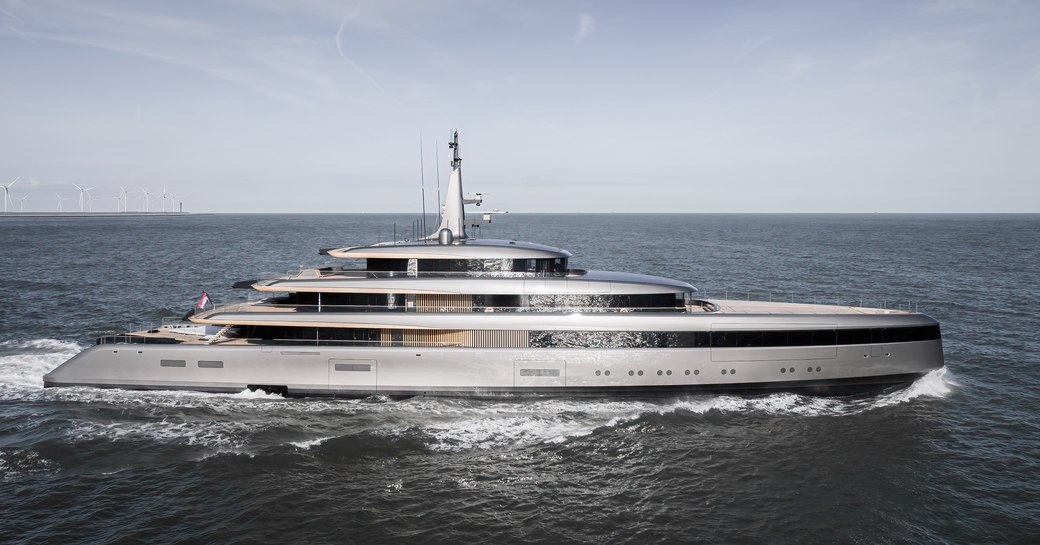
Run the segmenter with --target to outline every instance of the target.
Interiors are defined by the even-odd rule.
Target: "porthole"
[[[639,376],[643,376],[644,372],[641,370],[639,370],[638,373]]]
[[[694,370],[694,375],[699,375],[699,370]]]
[[[884,355],[885,357],[889,357],[890,355],[890,353],[885,353]]]
[[[600,376],[601,375],[601,371],[597,370],[595,373],[596,376]]]
[[[821,367],[817,366],[815,370],[817,371],[815,372],[819,372],[821,371]]]
[[[658,370],[657,373],[658,376],[662,376],[663,375],[663,371],[662,370]]]
[[[787,369],[785,368],[781,368],[781,373],[784,373],[784,375],[787,371]]]
[[[629,376],[633,376],[634,375],[634,371],[631,370],[628,372]]]
[[[727,370],[726,369],[722,369],[721,372],[724,376],[725,375],[727,374]]]
[[[808,366],[807,371],[811,373],[812,371],[813,373],[813,368]]]
[[[688,370],[685,370],[685,375],[689,375],[691,374],[690,370],[686,369]]]
[[[735,369],[730,369],[730,374],[734,374],[736,373]]]
[[[789,368],[789,372],[792,373],[796,372],[795,371],[795,368],[791,367],[793,368]]]
[[[672,371],[671,370],[667,370],[669,371],[666,371],[666,373],[668,376],[672,375]]]
[[[606,376],[610,376],[610,372],[611,371],[607,370],[605,371],[604,372],[604,373]]]

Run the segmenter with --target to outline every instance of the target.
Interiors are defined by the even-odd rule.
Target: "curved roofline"
[[[571,258],[571,252],[555,247],[522,241],[498,239],[463,239],[456,240],[450,244],[442,244],[432,240],[384,242],[363,246],[326,249],[321,253],[338,258],[456,259],[494,259],[509,258],[520,259],[543,258]]]

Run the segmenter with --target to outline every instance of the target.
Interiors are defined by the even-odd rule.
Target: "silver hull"
[[[547,396],[664,395],[682,392],[713,391],[717,392],[798,391],[820,394],[840,394],[904,383],[944,366],[941,339],[903,343],[804,347],[600,349],[345,347],[321,346],[103,344],[85,350],[43,377],[45,386],[85,386],[106,388],[187,390],[214,392],[239,392],[248,388],[268,390],[290,396],[364,397],[374,395],[403,397],[419,395],[481,397]]]

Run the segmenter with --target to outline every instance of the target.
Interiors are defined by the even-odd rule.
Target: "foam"
[[[304,450],[308,450],[315,446],[319,445],[327,441],[333,437],[327,436],[304,441],[290,442],[289,444],[299,449]]]
[[[257,423],[246,423],[235,421],[190,421],[174,422],[163,420],[147,422],[134,422],[126,421],[107,423],[84,421],[75,422],[66,432],[66,436],[73,441],[82,441],[102,439],[118,442],[147,441],[169,444],[212,447],[226,449],[240,449],[249,443],[249,438],[265,426]]]
[[[52,339],[35,339],[20,341],[0,341],[0,395],[0,399],[17,399],[33,392],[42,390],[43,386],[42,376],[47,373],[82,350],[84,348],[76,343]]]

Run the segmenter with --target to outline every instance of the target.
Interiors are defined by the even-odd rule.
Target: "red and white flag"
[[[197,309],[204,309],[206,305],[211,304],[210,298],[206,292],[203,293],[197,305]]]

